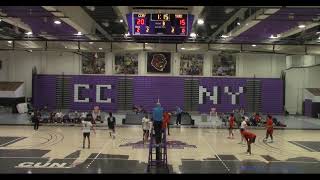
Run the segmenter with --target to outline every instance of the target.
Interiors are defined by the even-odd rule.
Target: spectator
[[[261,117],[258,112],[257,114],[256,112],[255,119],[255,125],[257,126],[261,121]]]
[[[109,112],[109,117],[107,119],[109,131],[110,137],[112,136],[113,140],[115,137],[115,126],[116,120],[114,116],[113,118],[112,112]]]
[[[101,112],[99,106],[95,106],[93,111],[92,112],[93,119],[94,123],[96,121],[101,121]]]
[[[63,116],[63,114],[60,110],[60,112],[57,112],[55,115],[55,122],[61,123],[63,119],[62,120]]]
[[[39,125],[41,116],[40,111],[36,110],[33,117],[34,123],[34,130],[38,130]]]
[[[176,106],[176,115],[177,113],[176,125],[181,125],[181,116],[183,111],[182,110],[180,107]]]

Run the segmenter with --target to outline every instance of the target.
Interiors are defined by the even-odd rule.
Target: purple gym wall
[[[184,78],[176,77],[164,77],[138,76],[133,78],[133,87],[134,91],[133,98],[133,104],[139,105],[143,105],[148,111],[154,107],[157,102],[158,98],[159,98],[161,105],[167,110],[171,111],[175,110],[175,106],[183,107],[184,101],[183,102],[184,94]]]
[[[80,76],[74,75],[70,77],[72,77],[72,83],[70,84],[88,84],[93,86],[89,89],[89,93],[88,91],[83,91],[83,95],[92,99],[92,102],[90,99],[90,103],[83,103],[73,102],[74,98],[74,92],[73,87],[72,85],[71,90],[72,97],[71,99],[73,103],[71,105],[71,109],[78,110],[92,110],[95,105],[99,105],[101,109],[110,111],[114,112],[117,110],[117,106],[116,102],[117,98],[117,90],[116,92],[117,86],[117,79],[119,79],[115,76],[92,76],[84,75]],[[105,85],[107,84],[111,85],[112,89],[105,92],[104,96],[112,99],[112,103],[97,103],[95,102],[96,90],[96,85]]]
[[[33,98],[33,103],[36,108],[42,107],[47,105],[50,109],[56,106],[56,98],[55,100],[56,92],[56,76],[44,75],[45,76],[39,75],[35,75],[33,80],[34,80],[33,86],[32,90],[35,97],[31,97]]]
[[[100,105],[103,110],[117,111],[117,81],[121,76],[104,76],[82,75],[68,75],[72,78],[70,90],[71,98],[71,108],[78,110],[88,110],[92,109],[94,105]],[[159,98],[162,105],[166,110],[173,111],[176,105],[177,105],[183,108],[184,100],[184,80],[188,77],[166,77],[144,76],[129,76],[133,78],[133,104],[139,105],[143,105],[148,111],[152,109]],[[212,93],[212,86],[219,86],[221,90],[221,103],[215,106],[219,112],[229,112],[236,108],[242,107],[246,108],[247,104],[245,94],[240,94],[240,103],[237,105],[231,105],[231,96],[224,93],[224,87],[229,86],[233,92],[238,91],[240,86],[245,87],[246,81],[253,78],[236,78],[214,77],[193,77],[193,79],[199,79],[199,84],[208,89]],[[261,80],[262,90],[262,111],[265,113],[280,114],[282,113],[283,97],[282,87],[283,85],[282,80],[278,78],[256,78],[256,80]],[[52,107],[55,107],[55,81],[56,75],[37,75],[34,87],[35,96],[34,99],[34,103],[35,107],[40,107],[46,104]],[[74,93],[73,90],[73,84],[89,84],[93,86],[86,95],[91,98],[94,102],[86,103],[77,103],[73,102]],[[113,100],[111,104],[101,104],[95,102],[95,93],[97,84],[112,84],[112,89],[107,91],[105,95]],[[199,112],[203,112],[208,113],[210,109],[213,105],[207,96],[207,104],[199,105]]]
[[[304,115],[307,116],[312,117],[312,100],[308,99],[305,99],[304,104]]]

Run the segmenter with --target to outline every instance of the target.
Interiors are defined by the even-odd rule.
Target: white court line
[[[307,162],[309,161],[267,161],[270,162],[274,162],[291,163],[295,163],[300,164],[298,163],[305,164],[313,164],[320,163],[320,162],[313,161]],[[48,159],[50,158],[42,157],[0,157],[0,159]],[[112,160],[128,160],[130,159],[116,158],[81,158],[80,160],[92,159],[99,160],[109,159]],[[222,160],[182,160],[185,161],[219,161],[219,162]],[[61,158],[63,159],[56,158],[56,160],[64,160],[80,159],[78,158]],[[244,162],[246,161],[234,160],[225,160],[223,161],[232,162]],[[263,161],[255,160],[250,160],[250,162],[261,162]],[[138,159],[137,161],[139,161]]]
[[[95,159],[97,160],[98,159],[109,159],[124,160],[128,160],[130,159],[118,158],[54,158],[51,160],[71,160],[75,159],[80,160]],[[49,159],[51,158],[45,157],[0,157],[0,159]]]
[[[94,159],[93,157],[93,159],[88,165],[86,168],[90,168],[89,167],[97,158],[105,149],[107,146],[108,145],[112,143],[113,141],[112,139],[110,142],[106,142],[103,147],[100,151],[95,157]]]
[[[290,142],[299,146],[301,146],[313,152],[318,152],[318,151],[308,147],[296,142],[292,141],[290,141]]]
[[[280,162],[284,163],[282,162],[289,163],[297,163],[297,164],[301,163],[306,164],[310,164],[308,163],[313,164],[320,163],[320,162],[312,161],[311,162],[305,161],[267,161],[270,162]],[[247,162],[249,161],[232,160],[225,160],[223,161],[232,162]],[[221,161],[219,160],[182,160],[185,161]],[[249,162],[263,162],[264,161],[254,160],[250,160]]]
[[[27,137],[20,137],[15,139],[0,145],[1,148],[3,146],[9,144],[13,142],[21,139],[25,138]]]
[[[202,140],[206,142],[206,143],[214,153],[219,160],[227,170],[229,173],[230,171],[230,169],[228,167],[222,160],[214,150],[210,144],[202,137],[201,139],[204,139]]]

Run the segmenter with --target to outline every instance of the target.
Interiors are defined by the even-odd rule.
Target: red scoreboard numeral
[[[185,19],[182,19],[179,21],[181,26],[185,26],[186,24]]]
[[[137,19],[137,25],[144,25],[145,23],[144,19]]]
[[[182,33],[185,33],[186,32],[185,28],[182,28]]]
[[[137,27],[136,30],[137,33],[140,33],[140,27]]]

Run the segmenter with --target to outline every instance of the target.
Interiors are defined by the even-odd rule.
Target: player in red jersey
[[[255,142],[256,136],[255,134],[250,132],[246,130],[242,132],[243,137],[244,137],[247,142],[248,149],[247,150],[248,155],[251,155],[251,144]]]
[[[264,140],[264,141],[268,141],[267,140],[270,135],[271,141],[269,142],[273,142],[273,123],[272,116],[270,115],[267,116],[266,127],[267,131],[266,132],[266,136]]]
[[[165,112],[163,116],[163,120],[162,127],[163,131],[165,129],[167,129],[168,133],[168,135],[170,135],[169,130],[169,126],[171,115],[171,113],[167,112]]]
[[[231,113],[229,119],[229,134],[228,138],[229,138],[233,139],[234,137],[233,129],[235,124],[235,118],[233,113]]]

